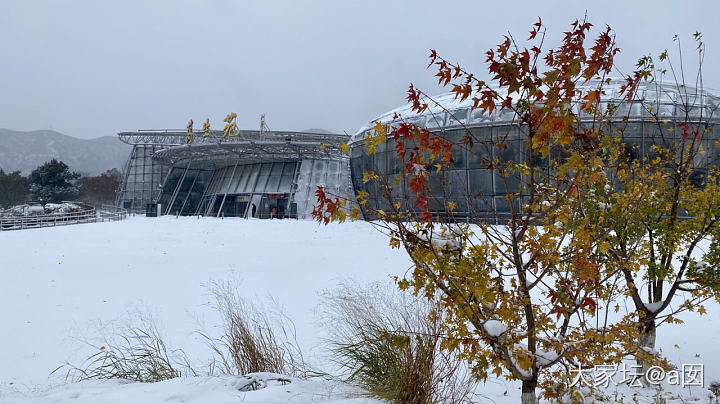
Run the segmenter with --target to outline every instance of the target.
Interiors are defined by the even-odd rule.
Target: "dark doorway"
[[[288,196],[287,194],[265,194],[262,198],[259,214],[259,218],[276,218],[281,219],[285,217],[287,208]]]

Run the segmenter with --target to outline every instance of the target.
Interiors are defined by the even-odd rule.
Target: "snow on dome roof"
[[[486,122],[509,122],[515,114],[511,111],[497,109],[491,114],[483,114],[479,108],[471,111],[473,103],[471,97],[461,102],[454,93],[444,93],[425,100],[428,105],[428,109],[419,115],[412,110],[410,103],[387,112],[374,119],[367,125],[361,128],[351,137],[351,143],[360,140],[376,121],[386,124],[393,122],[396,115],[400,115],[402,120],[432,129],[441,127],[458,125],[457,119],[466,124],[478,124]],[[711,117],[720,104],[720,91],[712,90],[706,87],[701,89],[691,86],[682,86],[672,82],[641,82],[632,101],[656,103],[654,109],[661,116],[673,116],[684,115],[684,109],[682,114],[675,110],[677,105],[683,108],[688,105],[692,111],[704,109],[702,116],[707,118]],[[621,94],[621,88],[625,81],[621,78],[611,78],[611,84],[604,84],[604,92],[601,96],[601,105],[611,102],[615,104],[627,104]],[[619,108],[619,112],[631,116],[641,116],[648,114],[641,109],[639,102],[637,108]],[[598,80],[592,80],[576,87],[584,92],[597,88]],[[446,110],[453,114],[454,118],[448,116]],[[496,90],[503,94],[507,91]]]

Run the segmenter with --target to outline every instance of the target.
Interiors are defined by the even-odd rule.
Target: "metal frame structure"
[[[341,188],[351,190],[352,186],[349,180],[349,157],[342,153],[341,144],[349,141],[350,137],[346,135],[308,132],[272,131],[262,128],[262,130],[241,130],[225,137],[223,131],[215,130],[206,134],[193,128],[193,142],[186,145],[187,129],[146,130],[134,132],[122,132],[118,134],[121,141],[134,146],[124,174],[124,181],[118,193],[118,206],[128,199],[125,190],[133,191],[133,184],[127,185],[129,180],[139,181],[139,177],[132,177],[131,168],[134,163],[138,170],[147,165],[146,161],[132,161],[141,158],[140,149],[150,147],[156,150],[152,155],[152,166],[158,166],[167,171],[154,187],[153,196],[144,203],[162,203],[163,214],[200,214],[218,216],[224,215],[223,210],[230,195],[242,195],[234,188],[228,188],[219,194],[209,193],[218,171],[227,168],[229,177],[221,179],[231,184],[246,165],[288,162],[295,162],[295,170],[282,175],[292,175],[292,186],[286,194],[288,208],[297,197],[302,199],[302,206],[306,205],[307,194],[314,192],[314,186],[308,191],[308,182],[311,178],[325,182],[330,174],[324,173],[319,177],[300,176],[301,166],[307,164],[311,173],[316,171],[313,167],[318,160],[337,161],[343,169],[342,179],[348,183]],[[214,172],[211,178],[204,177],[200,182],[198,172],[188,173],[197,170]],[[135,210],[140,211],[145,207],[134,198],[133,203]],[[196,208],[198,193],[202,194]],[[252,193],[264,192],[256,189]],[[331,167],[328,163],[322,167]]]
[[[350,137],[345,135],[298,132],[280,132],[240,131],[237,137],[222,137],[222,132],[214,131],[207,137],[196,137],[193,143],[167,148],[156,152],[153,157],[155,161],[168,166],[181,166],[194,161],[208,167],[219,167],[236,163],[245,164],[258,162],[306,159],[340,159],[344,157],[339,147],[341,143],[348,141]],[[154,132],[161,142],[173,142],[181,136],[185,136],[185,132]],[[148,140],[148,134],[144,133],[131,139],[138,140]]]
[[[239,130],[236,135],[227,136],[223,137],[223,131],[217,130],[213,130],[209,131],[209,136],[203,136],[203,133],[197,129],[192,129],[195,134],[193,144],[218,143],[235,143],[247,140],[259,141],[262,140],[286,140],[289,138],[293,140],[302,139],[321,143],[330,144],[345,140],[349,137],[345,135],[327,133],[307,132],[290,131],[248,130]],[[139,130],[135,132],[122,132],[118,133],[119,139],[125,143],[132,145],[143,144],[174,146],[186,144],[187,131],[184,129],[150,129],[148,130]]]
[[[180,145],[184,143],[186,131],[177,129],[179,130],[140,130],[136,132],[122,132],[118,133],[119,140],[130,145],[164,145],[169,146]]]

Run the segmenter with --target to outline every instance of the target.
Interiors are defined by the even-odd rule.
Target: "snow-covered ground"
[[[0,233],[0,403],[190,402],[197,403],[246,402],[370,402],[364,399],[352,399],[354,390],[335,382],[294,380],[286,386],[272,381],[265,390],[238,392],[239,377],[192,377],[151,384],[92,381],[67,385],[60,374],[48,375],[63,362],[78,364],[98,347],[87,345],[109,330],[115,322],[139,312],[152,314],[170,347],[183,349],[195,366],[205,363],[212,355],[197,331],[217,331],[221,319],[211,306],[213,298],[208,288],[213,281],[230,281],[239,284],[245,298],[265,305],[274,297],[287,315],[294,321],[300,346],[311,363],[320,369],[328,364],[319,345],[325,333],[318,321],[318,293],[350,278],[359,282],[381,281],[390,282],[393,275],[401,274],[411,265],[404,253],[388,248],[386,238],[365,222],[321,226],[308,221],[259,220],[163,217],[159,218],[132,217],[124,221]],[[684,325],[663,326],[659,331],[657,347],[674,363],[704,363],[705,384],[720,378],[720,306],[709,303],[706,316],[686,315]],[[519,401],[519,384],[494,379],[479,387],[484,401],[500,403]],[[706,401],[707,389],[685,390],[683,400],[693,397]]]
[[[230,376],[178,378],[155,383],[124,383],[116,380],[102,381],[94,380],[60,386],[44,392],[24,395],[16,394],[0,399],[4,403],[30,404],[37,403],[63,403],[70,402],[74,404],[127,403],[137,404],[172,403],[216,404],[245,403],[255,404],[278,403],[381,404],[381,402],[360,396],[358,391],[338,382],[307,380],[288,378],[289,382],[280,382],[276,380],[279,375],[267,374],[252,374],[253,378],[264,382],[260,389],[249,391],[240,391],[245,385],[247,378]],[[270,376],[270,380],[266,380],[264,376]]]

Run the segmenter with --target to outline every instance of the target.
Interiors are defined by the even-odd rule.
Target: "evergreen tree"
[[[10,173],[6,173],[0,168],[0,208],[7,208],[24,203],[29,192],[27,179],[20,174],[20,171],[15,171]]]
[[[46,203],[50,202],[55,203],[65,200],[74,200],[80,193],[80,188],[73,183],[79,176],[79,174],[71,171],[64,162],[53,159],[34,170],[29,177],[30,189],[34,199],[40,202]]]

